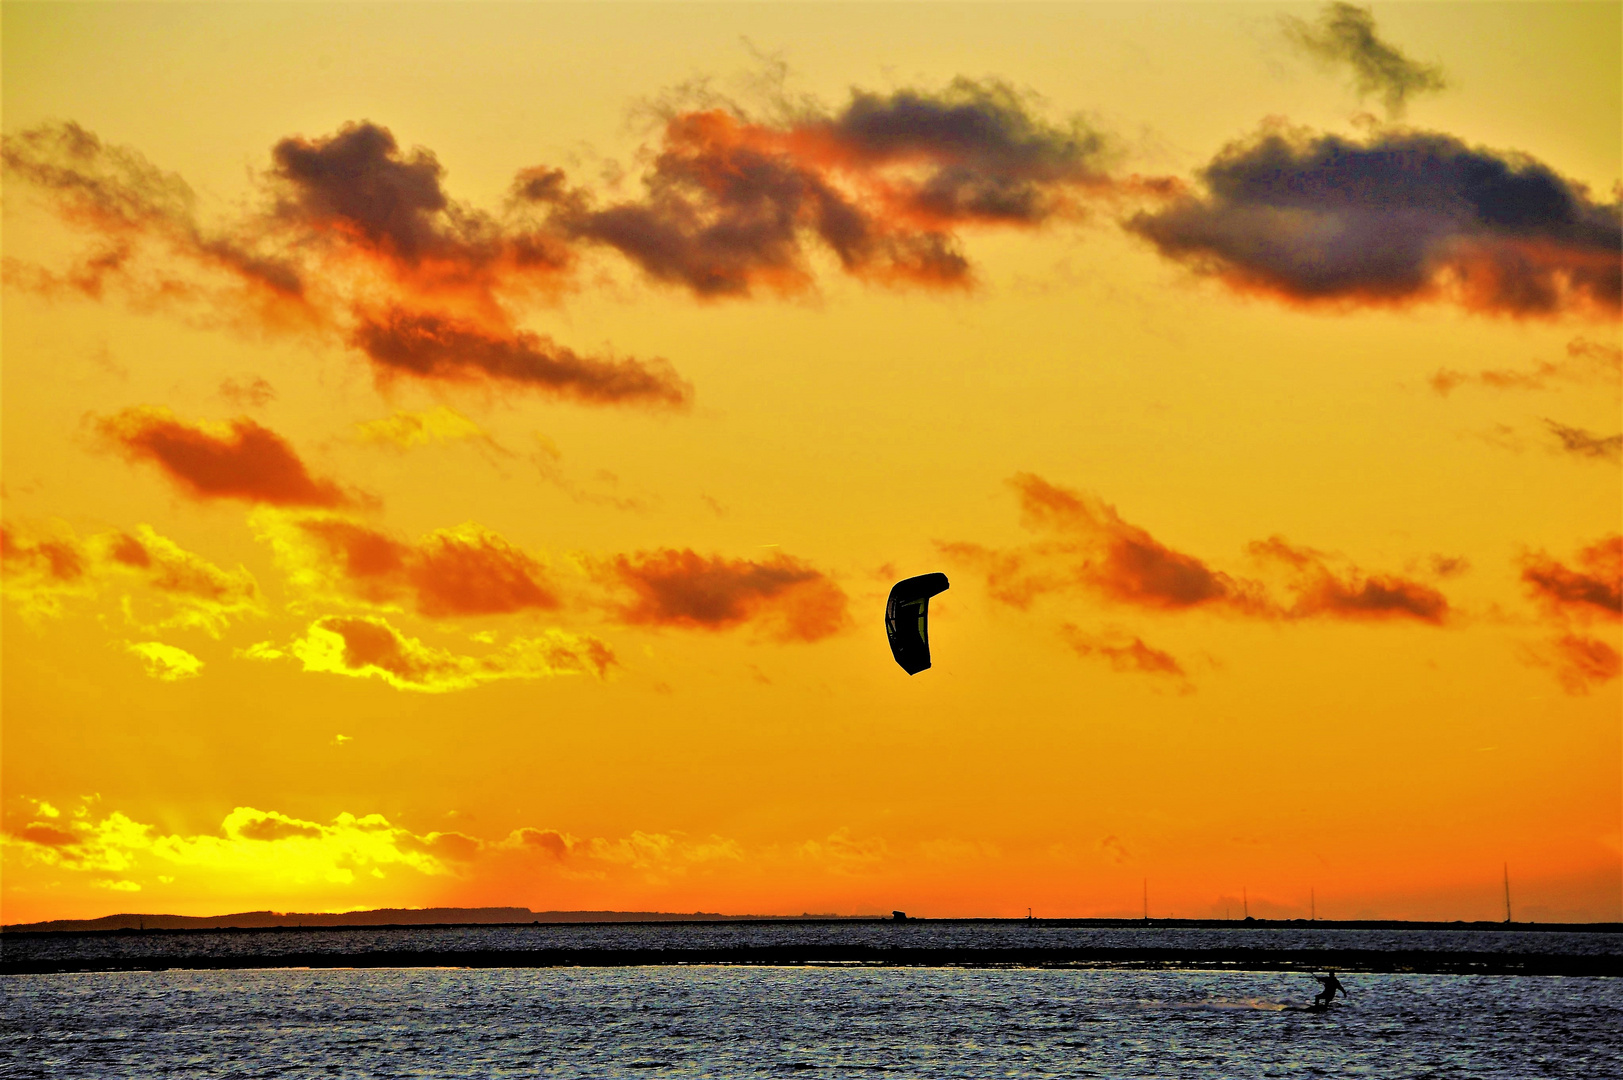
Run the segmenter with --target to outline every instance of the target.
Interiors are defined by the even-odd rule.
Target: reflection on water
[[[6,976],[0,1073],[18,1077],[374,1077],[866,1075],[884,1071],[912,1077],[1278,1077],[1285,1076],[1614,1078],[1623,1074],[1623,979],[1370,975],[1346,978],[1353,999],[1323,1015],[1298,1011],[1319,987],[1305,975],[1280,973],[916,968],[779,968],[673,966],[587,969],[299,969]]]
[[[1231,1009],[1265,1011],[1272,1012],[1286,1011],[1293,1008],[1301,1009],[1301,1006],[1293,1006],[1284,1002],[1257,998],[1232,999],[1222,998],[1211,998],[1202,1000],[1164,1002],[1160,1001],[1141,1002],[1140,1005],[1147,1008],[1198,1009]]]

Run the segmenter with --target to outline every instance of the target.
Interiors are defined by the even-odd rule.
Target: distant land
[[[386,908],[336,913],[255,911],[213,916],[189,916],[166,914],[117,914],[91,919],[66,919],[1,925],[2,933],[85,933],[135,931],[187,931],[343,927],[376,927],[626,923],[859,922],[927,921],[942,923],[1030,923],[1052,927],[1228,929],[1288,928],[1426,930],[1623,932],[1623,923],[1561,923],[1374,920],[1115,918],[965,918],[923,919],[900,912],[877,914],[730,915],[710,912],[590,911],[536,911],[523,907],[437,907],[429,908]]]
[[[64,919],[2,926],[4,932],[84,932],[118,930],[179,930],[256,929],[286,927],[325,927],[588,923],[703,922],[869,919],[879,917],[807,913],[800,916],[729,915],[703,912],[684,913],[601,911],[535,911],[522,907],[438,907],[415,909],[388,908],[338,913],[289,913],[257,911],[211,916],[187,916],[164,914],[116,914],[93,919]]]

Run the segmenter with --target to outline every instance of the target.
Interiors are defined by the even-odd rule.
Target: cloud
[[[556,878],[592,881],[633,878],[655,883],[743,861],[747,854],[739,842],[721,836],[695,837],[678,832],[633,831],[628,836],[579,838],[555,829],[522,827],[495,841],[452,831],[415,832],[379,814],[340,813],[324,822],[250,806],[237,806],[212,831],[168,833],[118,812],[93,814],[91,799],[68,820],[41,820],[37,813],[8,817],[0,834],[8,883],[22,880],[27,869],[44,868],[55,890],[76,884],[69,875],[83,875],[82,884],[136,892],[144,884],[178,885],[190,894],[217,897],[223,905],[245,901],[314,904],[316,910],[346,910],[370,903],[399,903],[400,890],[419,883],[435,882],[441,889],[460,880],[480,882],[484,891],[512,889],[522,882],[533,885],[538,872]]]
[[[973,277],[954,230],[965,226],[1033,228],[1056,218],[1079,216],[1084,198],[1113,192],[1124,186],[1105,172],[1106,139],[1077,119],[1058,124],[1041,118],[1031,99],[1002,83],[958,78],[937,93],[907,88],[883,95],[857,90],[837,112],[806,104],[774,120],[755,119],[735,104],[669,114],[641,199],[596,207],[588,192],[567,192],[555,170],[533,170],[519,175],[514,198],[551,206],[557,226],[579,240],[613,246],[657,281],[681,285],[700,297],[743,296],[763,287],[789,293],[810,287],[812,248],[827,250],[847,273],[865,280],[963,288]]]
[[[78,590],[85,581],[90,567],[89,554],[72,534],[38,537],[25,536],[13,525],[0,525],[0,562],[8,581],[7,593],[16,599],[18,586],[43,586],[46,591]]]
[[[173,605],[176,611],[161,625],[195,627],[217,637],[230,619],[264,613],[260,590],[252,574],[240,566],[234,571],[226,571],[160,535],[148,525],[138,525],[134,532],[109,533],[94,540],[100,566],[136,575]]]
[[[1591,688],[1617,678],[1623,670],[1623,658],[1615,648],[1598,638],[1568,632],[1554,639],[1557,676],[1567,692],[1576,695],[1587,693]]]
[[[1596,383],[1611,385],[1615,389],[1623,386],[1623,348],[1578,337],[1568,342],[1566,359],[1555,361],[1538,360],[1528,369],[1488,369],[1473,374],[1441,367],[1428,382],[1439,395],[1446,396],[1461,384],[1472,383],[1498,390],[1542,390],[1557,381],[1584,384]]]
[[[345,124],[335,134],[311,139],[296,136],[279,140],[272,149],[272,174],[282,195],[277,211],[279,219],[343,249],[375,255],[430,288],[468,291],[483,300],[496,275],[553,277],[568,267],[572,252],[556,238],[541,232],[505,227],[487,215],[451,201],[441,185],[443,170],[432,152],[420,146],[404,155],[390,130],[367,120]]]
[[[79,841],[78,835],[42,822],[29,822],[12,831],[10,835],[23,842],[54,850],[76,847]]]
[[[841,827],[822,840],[810,840],[801,845],[797,853],[801,859],[817,864],[831,873],[842,876],[857,875],[870,871],[891,857],[888,843],[881,837],[854,837],[848,827]]]
[[[594,838],[583,845],[589,857],[597,862],[640,870],[656,870],[668,872],[685,864],[743,860],[743,850],[736,841],[718,837],[703,841],[690,841],[683,836],[635,831],[628,837],[617,840]]]
[[[34,822],[5,830],[6,846],[22,846],[25,857],[60,870],[123,875],[159,869],[224,874],[235,885],[281,888],[291,885],[354,884],[358,874],[402,867],[429,876],[446,875],[450,868],[425,849],[429,837],[419,837],[376,814],[360,816],[342,812],[327,825],[239,805],[224,818],[217,833],[165,835],[116,811],[96,820],[83,813],[46,837]]]
[[[326,587],[334,583],[369,603],[385,604],[408,598],[416,612],[433,617],[486,615],[557,609],[562,603],[541,562],[472,522],[451,530],[435,530],[412,544],[399,541],[382,532],[336,517],[276,519],[265,517],[256,523],[277,547],[278,556],[293,569],[292,579],[306,586]]]
[[[539,869],[535,863],[566,878],[597,880],[636,874],[651,882],[662,882],[694,870],[745,861],[745,850],[737,841],[723,837],[694,838],[680,832],[667,833],[636,830],[622,838],[580,838],[555,829],[525,827],[513,830],[508,836],[495,843],[479,841],[479,852],[484,858],[519,859],[519,873],[529,879]]]
[[[1276,600],[1264,582],[1217,570],[1201,559],[1170,547],[1139,526],[1124,521],[1114,507],[1095,497],[1060,487],[1027,472],[1009,480],[1020,498],[1023,523],[1044,538],[1035,543],[1001,551],[962,541],[938,544],[943,553],[984,572],[992,598],[1024,610],[1044,595],[1081,590],[1113,604],[1157,612],[1212,610],[1245,617],[1272,619],[1333,618],[1351,620],[1407,618],[1440,626],[1450,611],[1445,596],[1428,585],[1391,574],[1365,574],[1354,567],[1335,567],[1327,554],[1292,545],[1278,537],[1250,544],[1250,554],[1284,570],[1290,602]]]
[[[199,676],[204,665],[201,660],[185,650],[156,641],[125,644],[127,651],[141,658],[149,676],[162,681],[172,682]]]
[[[576,844],[573,838],[556,830],[528,828],[515,829],[503,843],[518,850],[538,853],[547,858],[559,862],[566,860]]]
[[[247,840],[263,842],[273,842],[292,838],[317,839],[324,835],[323,827],[313,822],[301,821],[275,811],[258,811],[252,808],[238,807],[225,819],[223,826],[227,835]]]
[[[1559,440],[1564,452],[1580,457],[1617,462],[1623,459],[1623,434],[1608,436],[1600,436],[1579,428],[1564,425],[1547,417],[1544,422],[1549,429]]]
[[[240,288],[229,300],[253,309],[261,320],[280,324],[299,317],[306,301],[304,279],[294,262],[266,250],[250,228],[208,231],[198,219],[194,192],[177,176],[162,172],[133,149],[107,145],[77,123],[47,123],[0,139],[0,165],[47,195],[59,216],[96,236],[99,245],[64,276],[35,268],[31,273],[8,273],[8,278],[48,291],[69,291],[98,299],[111,283],[127,289],[143,304],[199,297],[198,283],[163,275],[138,276],[141,248],[149,243],[206,269],[223,272]],[[8,270],[25,269],[9,259]]]
[[[96,420],[97,430],[131,460],[153,463],[185,492],[196,499],[232,499],[278,506],[332,507],[351,504],[355,500],[332,481],[314,477],[287,441],[271,430],[244,416],[222,425],[194,425],[178,419],[167,409],[149,406],[128,408],[113,416]]]
[[[405,604],[417,613],[436,618],[563,610],[567,592],[542,561],[474,523],[430,533],[411,543],[342,517],[265,514],[254,518],[256,531],[273,545],[291,583],[326,599],[343,592],[365,603],[387,607]],[[848,600],[843,590],[824,572],[800,560],[780,555],[761,561],[702,556],[689,550],[662,549],[584,560],[591,584],[608,592],[573,596],[567,606],[604,606],[626,624],[720,631],[748,624],[781,641],[815,641],[844,629],[849,623]]]
[[[1139,636],[1118,633],[1103,636],[1091,635],[1066,622],[1060,629],[1061,637],[1078,656],[1098,659],[1106,663],[1116,672],[1135,673],[1174,678],[1187,684],[1186,672],[1178,660],[1169,653],[1147,645]]]
[[[1553,613],[1583,617],[1598,617],[1612,619],[1623,617],[1623,535],[1612,534],[1580,550],[1572,567],[1541,551],[1528,553],[1521,557],[1521,578],[1532,596]]]
[[[370,359],[380,380],[405,377],[446,382],[492,382],[542,391],[592,404],[638,404],[682,407],[690,403],[691,389],[664,360],[604,359],[582,356],[538,334],[517,330],[491,330],[473,321],[430,312],[393,307],[383,312],[361,316],[349,340]]]
[[[1262,585],[1215,570],[1198,558],[1172,549],[1141,528],[1122,520],[1114,507],[1094,497],[1058,487],[1030,473],[1019,473],[1009,481],[1019,497],[1025,526],[1051,537],[1046,542],[1008,552],[995,552],[967,543],[942,544],[943,551],[984,568],[993,597],[1017,607],[1029,607],[1035,598],[1046,593],[1081,587],[1115,603],[1154,610],[1171,611],[1208,607],[1253,614],[1267,614],[1271,607]]]
[[[256,377],[240,382],[233,378],[223,379],[217,392],[222,399],[239,408],[262,408],[277,398],[277,393],[272,385],[262,377]]]
[[[1568,630],[1556,633],[1538,644],[1524,643],[1520,651],[1522,660],[1530,666],[1551,670],[1565,692],[1574,696],[1584,696],[1623,673],[1623,658],[1616,647],[1600,638],[1584,632]]]
[[[1381,620],[1404,617],[1440,626],[1447,618],[1450,609],[1446,597],[1433,587],[1391,574],[1362,575],[1355,569],[1335,570],[1324,553],[1291,545],[1279,536],[1251,543],[1247,549],[1256,558],[1281,562],[1293,571],[1296,597],[1286,613],[1292,617],[1328,616],[1351,620]]]
[[[324,137],[287,137],[273,146],[266,209],[241,213],[215,235],[197,223],[194,195],[179,178],[159,171],[132,149],[109,146],[76,125],[45,125],[5,138],[3,159],[9,176],[29,181],[59,217],[91,237],[93,246],[66,274],[8,263],[7,278],[49,293],[73,292],[97,300],[116,282],[143,308],[183,306],[255,328],[313,333],[360,348],[381,379],[407,375],[423,381],[524,386],[587,403],[685,404],[692,391],[663,360],[602,359],[581,355],[540,335],[516,329],[513,302],[562,289],[574,257],[571,240],[535,223],[528,207],[501,218],[461,205],[445,194],[439,162],[426,148],[403,153],[389,129],[360,121]],[[228,382],[221,392],[246,406],[262,404],[267,385],[260,380],[245,387]],[[232,288],[219,289],[221,273]]]
[[[1428,559],[1429,567],[1432,573],[1439,578],[1445,578],[1464,574],[1470,570],[1470,561],[1464,556],[1446,556],[1439,554],[1433,554]]]
[[[1596,623],[1616,623],[1623,620],[1623,535],[1611,534],[1579,550],[1572,566],[1557,560],[1542,551],[1524,553],[1520,559],[1521,578],[1530,595],[1543,610],[1546,619],[1556,631],[1541,647],[1525,647],[1523,656],[1531,665],[1552,668],[1567,693],[1587,694],[1591,688],[1618,677],[1621,669],[1618,649],[1589,630]]]
[[[527,457],[545,481],[556,486],[577,503],[610,506],[620,510],[645,511],[649,508],[648,500],[638,496],[624,496],[613,493],[619,484],[619,477],[606,470],[597,470],[594,478],[595,486],[609,490],[591,490],[573,481],[562,467],[563,454],[555,442],[542,432],[533,431],[534,449]]]
[[[391,132],[370,122],[348,123],[332,136],[310,140],[293,136],[277,142],[272,152],[275,175],[287,184],[290,197],[281,209],[282,215],[381,250],[399,259],[414,261],[455,246],[458,238],[450,234],[444,212],[451,206],[440,185],[442,170],[433,153],[419,147],[408,157],[402,155]]]
[[[750,622],[780,640],[814,641],[838,632],[850,623],[846,596],[841,588],[823,572],[799,560],[781,554],[763,562],[702,556],[690,550],[664,549],[614,557],[596,565],[598,579],[631,591],[634,598],[618,607],[618,615],[629,624],[711,630],[730,629]]]
[[[1105,853],[1115,863],[1119,865],[1128,862],[1131,856],[1128,850],[1120,839],[1112,834],[1101,839],[1098,843],[1099,850]]]
[[[167,609],[156,625],[160,628],[183,627],[199,629],[215,637],[234,619],[263,614],[262,596],[256,581],[246,569],[224,570],[141,524],[132,531],[114,531],[82,541],[64,527],[40,536],[11,523],[0,528],[0,550],[7,596],[32,615],[59,615],[68,598],[91,598],[106,590],[117,590],[132,579],[146,586]],[[123,591],[125,611],[134,620],[133,596]]]
[[[1450,135],[1409,130],[1381,130],[1361,140],[1267,126],[1254,138],[1228,146],[1200,172],[1206,190],[1132,216],[1125,226],[1154,244],[1161,254],[1239,290],[1302,304],[1387,306],[1444,299],[1472,311],[1524,317],[1551,317],[1574,313],[1616,318],[1623,300],[1623,206],[1594,202],[1585,187],[1525,155],[1474,149]]]
[[[488,682],[515,679],[529,680],[590,672],[602,679],[610,665],[617,663],[611,648],[594,636],[550,629],[535,637],[514,637],[504,648],[478,657],[455,654],[429,645],[399,632],[382,618],[363,616],[326,616],[311,623],[304,635],[283,649],[268,643],[260,643],[240,652],[245,659],[273,661],[289,656],[301,661],[304,670],[363,678],[378,678],[398,690],[443,693],[469,689]]]
[[[495,448],[494,439],[476,423],[454,410],[442,405],[423,412],[397,411],[384,418],[355,424],[358,438],[363,442],[405,450],[436,443],[443,444],[461,441],[476,441]]]
[[[1326,63],[1350,68],[1360,97],[1379,93],[1390,117],[1401,116],[1409,96],[1443,89],[1447,84],[1440,66],[1422,64],[1407,57],[1396,47],[1378,38],[1372,10],[1345,3],[1330,3],[1322,10],[1316,28],[1296,17],[1285,15],[1280,17],[1286,37],[1310,55]]]

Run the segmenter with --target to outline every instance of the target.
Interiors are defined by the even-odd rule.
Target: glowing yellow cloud
[[[204,664],[201,660],[185,650],[156,641],[126,644],[127,651],[142,658],[147,672],[151,677],[164,681],[175,681],[198,676]]]
[[[221,835],[154,835],[155,829],[116,811],[93,823],[86,814],[59,828],[41,828],[35,823],[6,832],[5,844],[23,848],[26,859],[59,869],[120,877],[97,882],[101,887],[130,891],[140,890],[137,869],[152,862],[264,882],[350,884],[359,870],[376,877],[380,866],[401,866],[429,876],[447,873],[445,865],[427,849],[441,834],[420,837],[396,827],[378,814],[359,816],[343,812],[324,825],[250,807],[237,807],[221,821]]]
[[[6,594],[28,618],[61,616],[70,600],[88,600],[109,592],[119,596],[128,620],[145,626],[136,609],[136,597],[159,603],[162,612],[147,630],[180,627],[198,629],[216,638],[233,619],[265,614],[257,581],[244,567],[226,571],[142,524],[132,531],[112,531],[81,541],[68,526],[59,524],[47,529],[32,529],[10,524],[0,531]]]
[[[238,654],[249,659],[274,660],[290,655],[303,662],[304,669],[362,678],[380,678],[397,689],[436,693],[468,689],[486,682],[508,679],[533,679],[595,671],[601,678],[614,659],[609,647],[594,636],[550,629],[537,637],[516,637],[501,650],[478,657],[457,655],[401,633],[382,618],[355,616],[328,616],[311,623],[305,635],[282,650],[267,642],[256,644]]]
[[[580,839],[551,830],[524,827],[495,842],[454,832],[434,831],[420,834],[394,824],[380,814],[339,813],[328,824],[246,806],[235,807],[221,822],[217,833],[165,834],[118,811],[94,817],[92,796],[65,819],[45,817],[48,805],[36,800],[28,821],[11,821],[0,835],[10,877],[26,880],[35,870],[82,875],[93,888],[128,892],[172,885],[180,878],[183,888],[228,886],[254,893],[320,893],[337,902],[375,888],[395,870],[410,871],[420,885],[431,879],[478,880],[533,879],[542,869],[559,880],[601,881],[611,877],[657,882],[719,864],[744,864],[746,850],[733,839],[635,831],[620,839]]]
[[[487,432],[474,422],[456,411],[445,406],[439,406],[424,412],[397,411],[388,417],[355,424],[357,435],[362,442],[391,446],[403,450],[425,445],[463,441],[480,441],[494,445]]]

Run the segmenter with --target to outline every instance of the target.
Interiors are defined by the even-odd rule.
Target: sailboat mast
[[[1504,866],[1504,886],[1505,906],[1506,916],[1505,921],[1507,924],[1512,922],[1512,913],[1508,875],[1508,862]]]

